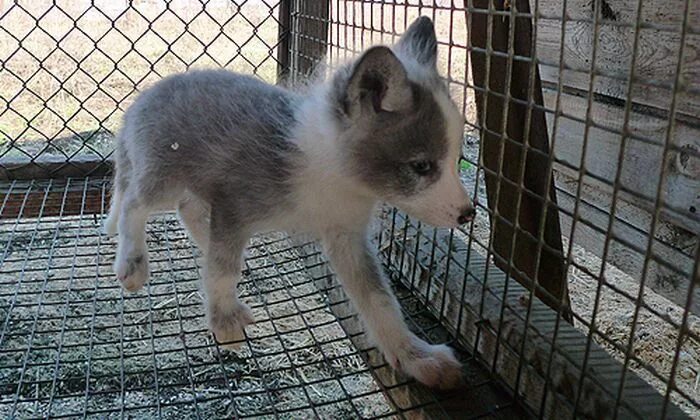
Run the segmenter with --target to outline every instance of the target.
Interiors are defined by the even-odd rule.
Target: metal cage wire
[[[324,417],[335,416],[371,418],[402,417],[428,406],[440,412],[445,395],[427,393],[428,398],[419,405],[400,406],[392,401],[392,395],[414,381],[374,382],[373,372],[391,369],[384,361],[366,365],[365,357],[378,351],[372,347],[357,348],[352,340],[364,335],[364,331],[348,332],[341,322],[357,315],[352,312],[340,318],[332,310],[348,300],[329,301],[325,295],[341,286],[332,282],[324,289],[315,285],[333,273],[316,276],[312,270],[329,265],[308,242],[292,240],[284,234],[255,238],[250,245],[239,297],[250,304],[256,316],[255,327],[247,329],[243,349],[235,354],[220,350],[206,329],[199,285],[198,252],[173,214],[154,217],[148,227],[149,248],[153,257],[153,278],[143,294],[131,295],[110,279],[110,263],[115,251],[115,241],[100,233],[101,218],[91,211],[107,205],[108,180],[13,181],[0,208],[3,219],[3,248],[0,287],[4,316],[0,340],[2,395],[0,409],[4,416],[25,418],[126,416],[168,418],[184,415],[197,418],[224,417]],[[491,376],[485,373],[475,358],[462,360],[470,373],[475,409],[469,418],[496,415],[521,417],[521,411]],[[413,329],[429,340],[444,341],[448,334],[407,289],[396,290]],[[30,198],[34,193],[42,198],[32,206]],[[476,405],[477,397],[487,401]]]
[[[628,370],[643,372],[645,379],[654,382],[664,396],[660,415],[666,415],[671,397],[692,412],[698,409],[697,381],[681,389],[676,385],[680,357],[697,354],[687,344],[698,340],[698,329],[691,326],[693,302],[697,302],[698,260],[696,207],[692,201],[685,208],[669,202],[664,179],[670,170],[665,164],[672,152],[691,160],[699,158],[698,149],[675,142],[677,125],[698,126],[691,105],[700,88],[685,54],[698,40],[697,18],[691,1],[679,2],[675,21],[655,23],[653,13],[645,14],[642,2],[628,2],[630,20],[626,21],[605,1],[582,2],[529,2],[531,10],[520,12],[523,2],[470,1],[460,7],[451,2],[369,2],[331,2],[328,49],[330,61],[350,58],[372,43],[394,41],[413,18],[422,14],[432,17],[439,31],[438,47],[443,59],[439,65],[466,118],[467,139],[463,158],[479,175],[468,177],[474,186],[474,195],[482,200],[480,210],[491,218],[508,224],[537,243],[537,254],[532,258],[539,262],[543,249],[556,253],[564,260],[571,277],[574,270],[593,283],[593,303],[586,313],[572,312],[575,325],[586,333],[584,356],[580,363],[584,372],[590,367],[591,343],[601,343],[620,359],[624,367],[611,395],[611,414],[616,413],[622,403]],[[480,94],[488,101],[503,101],[503,114],[516,105],[527,114],[525,126],[536,111],[550,115],[551,150],[557,151],[558,140],[573,123],[584,125],[579,160],[530,147],[526,130],[524,144],[508,136],[505,117],[500,127],[489,127],[484,116],[473,112],[474,96]],[[568,246],[560,250],[551,248],[543,239],[543,229],[533,235],[520,226],[519,220],[507,220],[486,201],[499,202],[500,186],[489,200],[483,192],[484,178],[490,176],[519,191],[518,202],[510,204],[519,209],[522,195],[534,198],[569,222],[569,229],[563,233]],[[469,269],[474,253],[500,263],[508,273],[499,301],[507,301],[508,285],[518,268],[494,249],[493,229],[481,234],[476,222],[470,229],[451,232],[443,243],[445,262],[460,265],[458,269],[463,274],[462,297],[469,278],[483,283],[482,294],[488,289],[488,268]],[[483,145],[480,149],[469,138],[491,134],[501,143],[522,148],[523,161],[528,153],[539,155],[546,163],[547,184],[554,183],[558,200],[569,202],[565,205],[554,203],[548,195],[526,188],[523,168],[516,182],[504,176],[503,145],[496,169],[484,165]],[[416,268],[402,269],[408,253],[416,261],[423,252],[431,276],[438,243],[436,233],[421,227],[419,222],[393,216],[389,231],[403,231],[396,241],[401,250],[393,268],[410,276],[410,287],[429,301],[431,284],[424,288],[415,287]],[[491,31],[487,31],[486,47],[475,46],[464,30],[474,26],[473,20],[483,16],[489,26],[498,21],[532,20],[531,55],[515,54],[515,24],[509,28],[506,52],[495,49]],[[673,35],[672,71],[664,81],[636,72],[641,39],[657,33]],[[666,366],[661,366],[635,354],[635,335],[643,317],[644,323],[657,322],[668,326],[673,335]],[[658,180],[648,192],[630,189],[623,180],[625,153],[639,151],[634,145],[654,146],[659,172],[650,175]],[[602,27],[632,33],[632,50],[626,72],[608,71],[598,63]],[[586,153],[591,153],[589,143],[602,132],[619,136],[618,165],[608,179],[589,169]],[[596,324],[602,310],[601,297],[607,291],[614,300],[632,304],[629,329],[622,340],[612,338]],[[635,272],[640,285],[631,290],[606,280],[614,248],[620,248],[639,257]],[[674,275],[682,283],[674,312],[649,303],[645,297],[650,290],[663,293],[650,277],[654,268]],[[489,80],[492,71],[507,72],[504,92],[475,83],[469,61],[476,55],[506,58],[506,68],[493,69],[486,64],[484,80]],[[566,27],[593,26],[592,44],[584,67],[572,65],[564,48],[571,48]],[[512,384],[516,397],[522,382],[529,322],[532,318],[533,291],[547,292],[530,276],[530,293],[526,296],[527,308],[521,319],[524,323],[516,377]],[[555,38],[558,60],[541,59],[536,50],[540,45],[537,31],[548,28],[544,23],[562,25]],[[597,265],[576,257],[582,231],[593,231],[602,243]],[[535,66],[553,68],[562,78],[542,83],[555,99],[549,104],[536,102]],[[527,101],[516,97],[508,86],[515,62],[529,66]],[[659,234],[665,222],[681,215],[692,221],[679,230],[688,240],[684,247]],[[631,114],[638,112],[661,121],[660,135],[652,137],[636,126]],[[648,205],[650,216],[638,225],[619,209],[636,201]],[[621,100],[597,93],[599,79],[608,78],[624,84]],[[503,338],[505,315],[503,307],[493,327],[498,340],[490,362],[492,372],[499,372],[497,357]],[[547,388],[550,378],[560,324],[559,315],[550,340],[544,374]],[[453,331],[460,331],[465,312],[476,309],[475,319],[484,319],[484,298],[475,308],[463,304],[450,326]],[[667,98],[666,109],[650,106],[650,98],[637,99],[639,89],[650,88]],[[612,190],[608,201],[596,201],[587,191],[593,181]],[[586,375],[580,375],[572,400],[574,413],[580,413]],[[613,121],[595,109],[606,101],[619,108],[620,121]],[[583,92],[571,88],[563,76],[573,72],[584,73]],[[459,259],[452,258],[455,235],[463,237],[467,249]],[[443,322],[447,321],[445,290],[433,307]],[[567,94],[579,98],[585,105],[579,114],[563,99]],[[469,342],[477,354],[481,342],[478,336]],[[431,238],[425,249],[420,249],[420,238]],[[545,409],[547,395],[544,391],[539,409]],[[565,302],[559,302],[558,315],[565,309]],[[440,275],[449,276],[450,265]],[[574,176],[563,177],[567,170]],[[697,366],[691,375],[697,378]]]
[[[32,16],[35,29],[18,35],[2,24],[1,34],[17,46],[3,58],[3,76],[20,80],[18,93],[3,91],[0,116],[17,115],[27,124],[12,133],[0,126],[6,141],[0,167],[11,177],[30,167],[33,174],[102,175],[110,150],[91,145],[99,134],[116,129],[112,121],[139,88],[175,69],[156,68],[171,54],[181,67],[212,65],[236,69],[237,59],[268,81],[292,83],[304,80],[323,57],[332,66],[354,57],[371,44],[394,42],[415,16],[429,15],[436,24],[441,71],[466,120],[461,173],[479,201],[480,216],[470,227],[446,232],[429,228],[395,210],[385,211],[375,242],[409,313],[433,316],[423,333],[436,329],[469,354],[468,362],[487,366],[489,373],[475,382],[496,396],[486,415],[506,410],[544,417],[559,403],[572,415],[624,417],[645,412],[664,417],[700,413],[700,324],[697,319],[699,267],[697,203],[678,201],[669,186],[700,157],[697,145],[681,142],[696,133],[700,83],[690,57],[700,41],[696,0],[678,0],[677,9],[664,19],[641,1],[539,1],[395,2],[379,1],[233,2],[222,20],[216,2],[189,2],[191,10],[167,1],[158,13],[146,14],[135,1],[114,16],[94,4],[75,18],[54,1],[48,10],[33,10],[14,2],[0,14],[0,23],[10,22],[19,12]],[[19,378],[2,379],[9,396],[3,407],[40,405],[39,416],[56,410],[56,401],[76,397],[83,416],[130,411],[168,417],[183,405],[201,417],[200,403],[212,401],[218,415],[331,415],[322,408],[342,406],[339,412],[358,417],[390,416],[445,404],[439,395],[407,405],[393,391],[413,386],[403,380],[387,385],[386,365],[368,363],[367,350],[355,348],[354,336],[335,309],[346,302],[323,297],[336,289],[313,289],[321,275],[292,286],[311,287],[299,296],[281,284],[261,285],[257,275],[267,267],[249,267],[250,278],[242,286],[250,298],[278,292],[297,318],[297,329],[284,331],[268,300],[258,304],[258,323],[269,321],[271,330],[261,337],[249,336],[242,364],[256,366],[264,378],[288,370],[293,384],[259,382],[247,394],[232,383],[226,357],[200,334],[194,344],[186,341],[205,330],[186,324],[202,315],[197,302],[185,302],[196,290],[196,266],[190,245],[172,245],[176,231],[167,215],[151,226],[163,225],[166,249],[157,249],[164,273],[189,272],[185,283],[171,279],[149,286],[147,296],[131,297],[98,282],[106,263],[103,241],[84,207],[103,212],[104,180],[7,184],[3,207],[9,231],[2,260],[4,325],[0,351],[19,360],[1,367],[4,374],[19,372]],[[120,308],[106,328],[129,329],[129,317],[149,320],[145,338],[133,339],[151,350],[129,355],[126,337],[105,344],[118,345],[119,379],[104,391],[122,405],[100,412],[89,372],[99,359],[91,355],[99,292]],[[76,30],[91,39],[93,47],[67,74],[53,75],[61,88],[47,97],[31,87],[34,76],[50,71],[49,56],[34,55],[26,42],[55,8],[72,17],[72,28],[62,37],[52,36],[56,51],[66,52],[61,42]],[[61,118],[59,131],[47,132],[38,113],[17,113],[20,95],[32,94],[40,109],[59,114],[50,101],[61,91],[73,96],[66,84],[92,53],[106,56],[114,68],[103,78],[89,76],[92,94],[78,100],[79,112],[92,113],[94,123],[86,136],[70,124],[76,114]],[[75,362],[61,359],[67,336],[84,330],[71,326],[74,310],[64,289],[55,290],[61,302],[41,303],[53,286],[78,292],[73,284],[87,268],[92,309],[75,319],[91,319],[87,371],[81,392],[60,394],[61,370]],[[96,115],[88,98],[108,91],[111,76],[122,73],[127,54],[115,59],[99,42],[114,30],[129,40],[129,51],[146,60],[147,75],[127,78],[128,94],[112,98],[105,117]],[[273,260],[278,251],[289,260],[270,262],[273,279],[287,274],[287,264],[302,273],[310,270],[302,246],[277,237],[259,239],[249,260]],[[535,274],[547,254],[562,260],[570,303],[514,261],[520,240],[532,243]],[[285,336],[308,333],[323,369],[331,370],[318,379],[304,378],[305,363],[272,369],[259,362],[263,356],[290,358],[298,349],[285,346]],[[165,354],[185,352],[180,365],[188,380],[163,385],[156,340],[181,338],[182,348],[165,350]],[[216,20],[216,31],[194,56],[179,56],[174,47],[194,31],[194,23],[203,18]],[[650,38],[668,40],[667,73],[652,73],[642,63]],[[56,241],[37,246],[41,231],[62,235],[66,228],[76,233],[65,263],[56,263]],[[543,208],[534,231],[498,207],[512,196],[516,215],[533,201]],[[79,29],[88,10],[95,10],[113,22],[109,31],[97,38]],[[32,344],[39,324],[61,320],[44,334],[60,334],[57,354]],[[631,156],[652,155],[646,188],[630,180]],[[151,358],[148,383],[132,386],[124,362]],[[616,68],[601,34],[629,41],[629,54]],[[344,353],[336,356],[313,332],[330,324],[340,329],[330,342],[343,342]],[[546,117],[550,129],[548,150],[532,146],[534,120]],[[147,21],[148,30],[135,36],[119,29],[119,22],[132,12]],[[173,39],[159,35],[156,21],[171,14],[185,26]],[[562,221],[560,248],[546,240],[545,227],[549,213]],[[148,33],[168,45],[155,59],[138,51]],[[12,66],[13,57],[24,51],[35,61],[37,69],[20,75]],[[533,190],[527,180],[530,160],[543,169],[543,190]],[[162,397],[129,406],[128,391],[153,389]],[[52,197],[66,197],[70,186],[103,191],[97,200],[85,192],[76,203]],[[595,165],[602,139],[613,138],[609,168]],[[237,53],[223,62],[210,50],[222,36]],[[36,309],[27,332],[13,318],[22,305]],[[584,29],[591,33],[588,49],[573,58],[570,50]],[[525,130],[519,138],[511,135],[508,116],[521,111]],[[520,22],[532,22],[529,49],[516,43]],[[261,40],[264,52],[257,60],[246,57],[246,44]],[[314,388],[332,382],[339,393],[325,402]],[[341,358],[364,366],[344,374],[332,368]],[[515,178],[508,174],[507,148],[519,151]],[[207,378],[226,392],[208,396],[198,388]],[[498,246],[497,230],[511,229],[506,256]],[[22,151],[29,132],[43,138],[35,151]],[[253,347],[269,337],[277,350],[271,356]],[[236,401],[260,397],[262,408],[241,409]],[[497,104],[502,116],[495,126],[483,111]],[[303,308],[295,301],[311,295],[326,303]],[[486,28],[482,45],[468,32],[482,22]],[[516,92],[511,83],[524,68],[525,92]],[[91,260],[80,264],[82,247],[98,247]],[[318,324],[306,316],[323,310],[334,315]],[[159,336],[156,325],[176,322],[176,331]],[[244,16],[254,4],[264,11],[257,22]],[[279,406],[285,389],[302,403]],[[45,319],[38,312],[43,305],[64,310]],[[57,133],[67,131],[78,140],[64,147]],[[483,144],[497,141],[494,167]],[[230,32],[230,23],[239,18],[250,31]],[[25,242],[24,257],[11,258],[18,239]],[[355,394],[348,380],[365,381],[367,388]],[[165,390],[186,387],[187,396],[169,396]],[[189,353],[213,353],[197,365]],[[49,278],[54,269],[70,270],[63,278]],[[190,250],[181,259],[172,257],[179,246]],[[659,129],[646,130],[639,120],[653,121]],[[156,317],[167,310],[177,314],[176,320]],[[475,75],[475,60],[484,60],[483,72]],[[38,192],[40,206],[24,205]],[[79,217],[47,218],[57,211]],[[51,148],[59,150],[59,158],[46,159]],[[489,83],[504,74],[504,87]],[[35,371],[54,366],[47,377]],[[41,269],[28,269],[34,261],[45,264]],[[21,228],[35,229],[27,240]],[[45,273],[41,279],[31,279],[33,271]],[[19,163],[6,158],[21,152]],[[28,338],[28,344],[7,344]],[[655,338],[660,345],[647,350]]]
[[[279,2],[233,2],[223,1],[193,2],[180,0],[165,2],[49,2],[11,2],[0,13],[0,38],[2,42],[2,83],[4,87],[0,116],[3,145],[0,155],[3,170],[15,169],[4,177],[17,177],[17,170],[33,168],[33,178],[56,176],[56,164],[64,172],[69,169],[72,176],[83,176],[99,172],[112,152],[111,138],[125,108],[140,89],[167,75],[194,67],[220,67],[259,75],[271,83],[276,81]]]

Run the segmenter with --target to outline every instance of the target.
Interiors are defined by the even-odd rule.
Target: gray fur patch
[[[395,49],[404,49],[406,54],[410,55],[420,64],[432,67],[436,67],[437,57],[437,41],[433,24],[431,20],[424,16],[420,16],[406,29]]]
[[[135,192],[141,200],[166,201],[179,195],[184,188],[210,203],[216,201],[228,209],[232,217],[244,222],[253,222],[247,219],[262,217],[282,206],[290,190],[289,180],[298,154],[296,147],[287,140],[295,124],[294,110],[297,98],[294,94],[254,78],[225,71],[194,71],[167,78],[142,93],[126,113],[124,126],[117,149],[118,178],[121,171],[129,171],[131,177],[136,177],[139,191]]]
[[[437,164],[446,157],[449,148],[447,128],[447,122],[432,92],[438,90],[445,95],[447,90],[436,69],[437,43],[432,22],[427,18],[419,18],[409,27],[395,47],[396,51],[419,65],[422,70],[414,74],[408,73],[394,55],[377,47],[369,50],[355,63],[339,69],[332,80],[331,101],[339,125],[345,130],[342,134],[342,146],[345,151],[349,174],[356,174],[362,182],[384,199],[412,196],[427,188],[439,179],[443,169]],[[421,176],[411,167],[411,163],[423,159],[433,165],[433,170]],[[376,107],[376,96],[382,101],[388,95],[395,99],[390,113]],[[373,107],[369,107],[367,97],[372,98]],[[385,65],[376,64],[380,59]],[[400,102],[404,106],[396,106]]]
[[[445,119],[430,91],[416,83],[410,83],[413,99],[413,105],[410,110],[402,112],[380,112],[351,128],[352,133],[348,135],[346,147],[350,163],[362,181],[375,190],[381,197],[410,196],[418,193],[439,179],[442,168],[436,164],[445,158],[448,151],[448,144]],[[433,170],[425,175],[418,175],[410,164],[419,160],[424,160],[433,164]]]

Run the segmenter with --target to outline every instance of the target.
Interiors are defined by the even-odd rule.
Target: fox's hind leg
[[[206,311],[208,323],[218,342],[235,349],[239,347],[244,337],[244,328],[249,324],[254,322],[253,314],[248,306],[239,300],[237,290],[237,285],[241,277],[241,267],[244,250],[250,236],[245,227],[240,224],[227,206],[218,206],[214,204],[211,209],[211,220],[209,230],[209,243],[205,255],[205,270],[203,278],[203,287],[205,294]]]
[[[190,193],[186,193],[183,199],[179,202],[177,211],[180,220],[185,226],[189,232],[192,238],[204,255],[206,254],[209,246],[210,215],[211,211],[210,207],[207,203],[200,199],[191,195]]]
[[[126,191],[122,191],[118,216],[118,248],[114,268],[116,274],[123,287],[129,291],[136,291],[142,288],[149,276],[148,255],[146,244],[145,226],[150,210],[140,198],[134,188],[130,186]]]
[[[129,291],[135,291],[140,289],[149,278],[148,257],[145,240],[145,226],[150,210],[144,197],[148,197],[148,194],[141,194],[142,186],[136,176],[132,163],[128,157],[122,139],[118,144],[116,154],[114,183],[109,215],[104,225],[105,234],[119,234],[117,252],[114,266],[114,270],[123,287]]]
[[[126,154],[122,144],[118,140],[117,149],[115,153],[114,170],[114,176],[111,194],[111,200],[109,214],[103,225],[103,232],[107,235],[111,236],[118,233],[118,223],[120,215],[123,192],[128,188],[129,179],[129,175],[132,171],[132,165]]]
[[[104,222],[103,231],[106,235],[112,236],[117,234],[119,217],[121,207],[122,191],[122,186],[120,188],[119,175],[115,173],[114,182],[112,188],[110,208],[108,216]]]
[[[205,256],[209,247],[210,237],[211,206],[205,201],[194,196],[187,192],[184,197],[178,204],[178,215],[180,220],[185,226],[191,237]],[[248,254],[244,248],[243,257],[240,259],[242,271],[246,269],[245,260]]]

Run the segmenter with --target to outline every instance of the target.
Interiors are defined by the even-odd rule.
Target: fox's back
[[[254,78],[222,70],[188,72],[166,78],[141,93],[126,113],[118,147],[118,154],[129,160],[133,170],[148,176],[148,172],[172,179],[187,188],[197,187],[201,190],[219,187],[206,185],[212,181],[236,178],[269,184],[283,184],[296,151],[289,139],[289,134],[295,123],[295,104],[298,98],[292,93]]]

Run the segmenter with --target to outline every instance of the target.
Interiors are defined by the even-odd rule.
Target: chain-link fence
[[[0,12],[0,87],[0,163],[4,178],[40,178],[65,175],[82,176],[106,171],[105,163],[113,149],[112,139],[123,113],[139,90],[168,75],[192,68],[223,68],[257,75],[272,84],[277,80],[277,50],[279,35],[279,2],[222,0],[201,2],[187,0],[163,1],[79,1],[61,2],[43,1],[3,2]]]
[[[218,347],[196,335],[204,333],[195,304],[196,263],[189,245],[162,219],[163,232],[151,238],[164,258],[149,298],[125,298],[97,281],[108,274],[101,261],[112,252],[87,214],[103,212],[106,198],[104,181],[13,181],[6,184],[0,217],[8,219],[0,289],[5,317],[0,350],[18,360],[1,367],[6,398],[2,404],[15,412],[100,414],[95,403],[105,404],[103,414],[128,413],[167,417],[183,412],[198,417],[225,415],[403,417],[418,414],[476,418],[483,415],[615,418],[668,418],[700,415],[700,252],[698,248],[700,192],[700,14],[697,0],[653,1],[630,0],[308,1],[175,1],[167,2],[5,2],[0,13],[0,165],[5,179],[103,175],[121,115],[139,89],[166,75],[193,67],[224,67],[285,85],[302,82],[324,58],[331,68],[354,57],[370,45],[393,42],[419,14],[433,19],[438,37],[438,67],[466,120],[460,174],[479,202],[479,216],[467,229],[435,230],[391,208],[383,212],[375,241],[414,327],[433,340],[449,339],[465,356],[473,379],[453,396],[438,395],[395,375],[365,342],[363,331],[328,267],[315,250],[264,237],[258,243],[264,262],[244,281],[251,298],[293,287],[280,301],[293,306],[297,287],[320,301],[307,307],[292,307],[289,316],[265,315],[269,325],[252,336],[250,351],[232,368],[227,360],[207,354]],[[90,332],[75,339],[77,347],[98,341],[102,307],[112,302],[124,313],[105,312],[107,355],[66,362],[63,355],[64,334],[79,334],[70,319],[91,319]],[[325,310],[339,335],[318,336],[319,320],[304,315]],[[319,363],[319,370],[307,370],[291,335],[310,332],[300,351]],[[76,238],[53,245],[50,234],[60,235],[65,224]],[[172,350],[173,357],[164,359],[179,381],[162,372],[158,359]],[[275,353],[265,356],[263,342],[271,336]],[[182,337],[182,348],[166,349],[173,336]],[[125,329],[139,336],[123,341],[117,333]],[[47,337],[62,332],[57,351]],[[70,292],[82,295],[74,307],[67,303]],[[173,272],[182,273],[183,289],[172,281]],[[265,311],[277,304],[261,300],[256,308]],[[137,321],[147,314],[148,328],[139,330]],[[275,280],[299,272],[310,277]],[[99,371],[100,380],[91,380],[90,368]],[[145,351],[129,353],[130,344]],[[43,306],[55,312],[40,316]],[[73,377],[60,369],[77,369]]]

